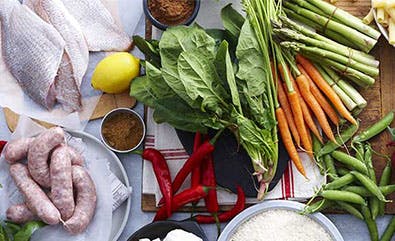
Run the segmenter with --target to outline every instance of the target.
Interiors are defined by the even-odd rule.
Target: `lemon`
[[[91,83],[93,88],[108,93],[114,94],[121,93],[129,89],[130,84],[133,79],[139,75],[139,64],[140,60],[134,56],[126,52],[119,52],[106,57],[98,63],[94,71],[92,76]]]

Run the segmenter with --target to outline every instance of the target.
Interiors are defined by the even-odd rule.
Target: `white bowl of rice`
[[[321,213],[317,213],[309,215],[301,215],[300,212],[304,209],[305,205],[297,202],[291,201],[278,200],[274,201],[265,201],[259,204],[253,206],[245,210],[234,218],[225,228],[217,241],[306,241],[345,241],[333,223]]]

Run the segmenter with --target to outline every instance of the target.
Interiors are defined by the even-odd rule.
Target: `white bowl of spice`
[[[115,152],[122,153],[127,153],[132,151],[139,147],[143,141],[145,136],[146,130],[145,124],[143,120],[140,115],[136,112],[130,109],[126,108],[118,108],[113,110],[106,114],[101,123],[101,130],[100,132],[103,143],[111,150]]]
[[[305,205],[294,201],[275,200],[273,201],[265,201],[255,205],[245,210],[235,217],[225,228],[218,239],[218,241],[247,241],[254,240],[277,241],[329,241],[344,241],[340,233],[332,222],[321,213],[316,213],[308,215],[303,215],[299,213],[304,209]]]

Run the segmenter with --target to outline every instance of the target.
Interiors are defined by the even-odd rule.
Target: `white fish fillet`
[[[100,0],[61,0],[69,11],[79,23],[82,29],[90,51],[124,51],[129,49],[131,45],[131,41],[128,35],[117,25],[109,11],[108,11]]]
[[[3,56],[8,68],[24,91],[27,94],[36,102],[50,110],[53,106],[56,98],[55,93],[54,82],[64,50],[65,42],[57,31],[50,25],[41,19],[27,7],[21,4],[16,0],[0,0],[0,16],[2,35],[2,44]]]
[[[55,83],[57,101],[62,104],[64,109],[68,111],[76,111],[81,109],[81,95],[79,89],[84,75],[87,69],[89,61],[89,50],[82,31],[78,23],[72,15],[68,11],[63,4],[61,0],[26,0],[23,2],[45,21],[53,25],[63,38],[66,43],[65,50]]]

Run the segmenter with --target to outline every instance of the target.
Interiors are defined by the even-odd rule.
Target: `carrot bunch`
[[[306,177],[306,173],[298,153],[297,148],[303,150],[311,157],[313,157],[313,147],[311,133],[322,143],[325,137],[336,144],[336,140],[330,122],[336,127],[339,127],[341,117],[353,124],[358,124],[354,118],[344,105],[338,96],[324,79],[316,68],[309,60],[298,54],[296,57],[296,63],[287,59],[292,72],[284,62],[278,64],[277,68],[281,78],[277,78],[277,95],[279,104],[276,110],[279,131],[286,149],[291,159],[301,174]],[[277,76],[277,72],[272,65],[273,76]],[[320,133],[319,126],[322,130],[323,134]]]

